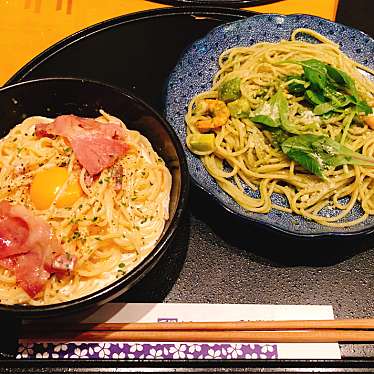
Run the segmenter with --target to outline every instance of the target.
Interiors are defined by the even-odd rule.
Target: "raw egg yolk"
[[[61,189],[68,178],[68,169],[61,167],[51,167],[53,168],[46,169],[36,174],[31,184],[30,192],[32,201],[35,207],[40,210],[48,209],[51,205],[59,191]],[[55,203],[58,208],[70,207],[84,194],[77,179],[75,179],[68,184]]]

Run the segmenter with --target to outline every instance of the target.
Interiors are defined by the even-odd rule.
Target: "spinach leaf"
[[[321,117],[325,120],[327,120],[331,118],[334,114],[335,113],[331,111],[329,112],[328,112],[324,114],[321,115]]]
[[[310,82],[312,87],[323,90],[326,87],[328,80],[326,64],[318,60],[315,59],[305,60],[297,63],[303,67],[305,79]]]
[[[289,138],[289,134],[280,128],[276,128],[271,130],[272,140],[272,144],[279,148],[281,148],[281,144],[286,140]]]
[[[305,98],[312,104],[317,105],[325,103],[327,101],[322,92],[318,91],[313,91],[309,89],[305,91]]]
[[[279,121],[273,120],[270,116],[266,115],[257,115],[251,118],[252,122],[253,122],[265,125],[271,127],[278,127],[281,125]]]
[[[356,108],[355,106],[356,113],[361,114],[359,113],[363,113],[366,115],[372,114],[373,113],[373,109],[364,101],[360,101],[360,100],[356,102]]]
[[[335,107],[330,103],[328,102],[317,105],[313,110],[313,113],[316,115],[321,115],[329,112],[335,109]]]
[[[281,146],[283,152],[290,158],[297,162],[308,170],[314,174],[323,178],[323,171],[330,167],[335,167],[346,164],[353,164],[370,166],[374,166],[374,159],[369,157],[364,156],[359,153],[353,151],[330,138],[322,135],[307,134],[305,135],[293,136],[284,141]]]
[[[280,125],[279,108],[277,102],[278,98],[277,93],[272,96],[268,102],[264,102],[254,113],[255,115],[250,119],[256,123],[260,123],[272,127],[279,127]]]
[[[279,95],[281,92],[281,90],[278,90],[270,99],[268,103],[273,107],[276,106],[278,111],[278,109],[277,104],[279,96]]]
[[[350,127],[354,117],[356,113],[357,112],[353,111],[347,115],[343,120],[343,132],[340,141],[341,144],[344,144],[347,134],[348,136],[349,127]]]
[[[306,169],[313,173],[314,174],[322,178],[324,178],[323,171],[323,166],[320,161],[315,154],[296,149],[290,149],[287,155],[289,158],[295,161]]]
[[[298,150],[306,152],[313,152],[313,146],[312,148],[313,142],[314,142],[318,140],[320,136],[311,134],[307,134],[305,135],[293,136],[289,138],[284,142],[282,144],[282,151],[286,154],[288,154],[290,150]]]
[[[325,96],[331,99],[332,104],[336,107],[334,108],[340,108],[354,102],[353,100],[352,102],[352,97],[346,94],[340,92],[336,90],[332,87],[331,86],[327,86],[324,91]]]
[[[326,165],[335,167],[346,164],[354,164],[366,166],[374,166],[374,158],[364,156],[361,154],[352,150],[328,137],[324,136],[319,136],[319,139],[313,142],[313,147],[318,151],[320,156],[324,158]]]
[[[281,144],[281,148],[283,152],[291,159],[295,161],[314,174],[323,178],[323,173],[324,165],[322,161],[315,152],[313,146],[313,142],[318,140],[319,136],[310,134],[308,135],[304,135],[294,136],[289,138]]]
[[[277,105],[281,124],[283,128],[287,127],[289,121],[288,120],[288,104],[287,99],[283,92],[281,90],[277,90],[279,91],[274,95],[275,101],[275,105]]]
[[[332,66],[315,59],[300,61],[284,61],[284,63],[292,63],[297,64],[303,67],[304,73],[303,78],[310,84],[310,88],[304,92],[305,97],[314,107],[314,114],[321,115],[331,111],[338,112],[342,112],[341,108],[351,107],[355,108],[356,113],[363,113],[368,114],[372,113],[372,108],[363,100],[361,100],[353,78],[343,71]],[[330,106],[321,104],[330,103]]]
[[[289,122],[289,112],[287,99],[285,95],[282,91],[283,90],[278,90],[276,94],[272,97],[272,100],[274,100],[274,105],[278,106],[278,110],[281,127],[288,132],[294,134],[299,134],[300,132],[297,128],[296,126]]]
[[[226,103],[229,102],[239,99],[241,95],[240,87],[241,79],[237,77],[230,80],[224,81],[218,88],[218,98]]]
[[[287,98],[280,88],[273,96],[272,96],[268,102],[263,105],[260,109],[256,111],[255,116],[250,119],[254,122],[259,123],[271,127],[281,127],[285,130],[291,133],[296,134],[300,133],[296,127],[289,122],[288,115],[288,105]],[[264,109],[266,104],[268,108]],[[268,111],[271,114],[267,114]]]
[[[358,99],[358,93],[355,84],[354,80],[346,73],[345,72],[326,64],[327,72],[330,79],[334,81],[338,84],[346,87],[347,91],[353,96],[357,99]]]
[[[291,75],[286,78],[287,84],[287,89],[291,94],[298,95],[302,95],[310,84],[310,83],[305,81],[302,76],[295,76]]]

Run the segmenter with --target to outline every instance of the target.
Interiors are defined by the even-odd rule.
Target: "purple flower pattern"
[[[145,359],[149,360],[170,359],[249,359],[274,359],[278,358],[277,344],[261,344],[215,343],[42,343],[24,344],[20,343],[18,348],[17,359],[111,359]]]

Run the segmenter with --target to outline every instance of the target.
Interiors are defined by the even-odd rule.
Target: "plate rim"
[[[261,226],[281,234],[284,234],[290,237],[306,239],[326,239],[350,237],[368,236],[374,232],[374,222],[371,226],[355,231],[339,231],[303,232],[298,232],[275,225],[269,222],[265,222],[250,216],[246,216],[240,212],[235,211],[224,203],[213,193],[204,186],[190,173],[191,185],[197,187],[205,193],[221,207],[227,212],[239,218],[244,221],[247,221],[253,224]],[[193,46],[194,46],[207,38],[208,36],[229,25],[246,21],[247,18],[222,24],[211,29],[204,37],[198,39],[185,49],[173,69],[170,73],[167,81],[163,99],[164,103],[164,116],[169,122],[173,126],[172,122],[168,120],[166,103],[168,96],[168,90],[170,79],[175,72],[176,67],[181,63],[185,55],[192,50]],[[257,13],[248,18],[252,19],[255,18],[278,17],[284,18],[301,16],[299,17],[309,17],[334,25],[339,25],[355,32],[361,33],[363,37],[364,37],[374,40],[374,38],[362,31],[356,28],[318,16],[309,14],[301,13],[284,14],[276,13]],[[188,166],[189,168],[189,161],[186,157]]]

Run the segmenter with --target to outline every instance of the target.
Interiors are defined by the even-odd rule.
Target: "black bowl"
[[[53,118],[62,114],[73,114],[85,117],[98,117],[100,108],[123,120],[129,128],[137,130],[148,138],[156,152],[162,157],[170,171],[173,179],[170,203],[170,217],[155,248],[138,266],[118,280],[102,289],[81,298],[62,303],[42,306],[8,305],[0,304],[0,315],[19,318],[36,318],[60,315],[83,310],[95,306],[99,306],[117,297],[128,290],[152,268],[165,252],[175,233],[182,214],[186,206],[189,183],[188,171],[183,149],[173,129],[158,113],[145,103],[126,91],[98,82],[72,78],[47,78],[20,83],[0,89],[0,137],[5,136],[11,128],[20,123],[24,118],[35,115],[39,115]]]

